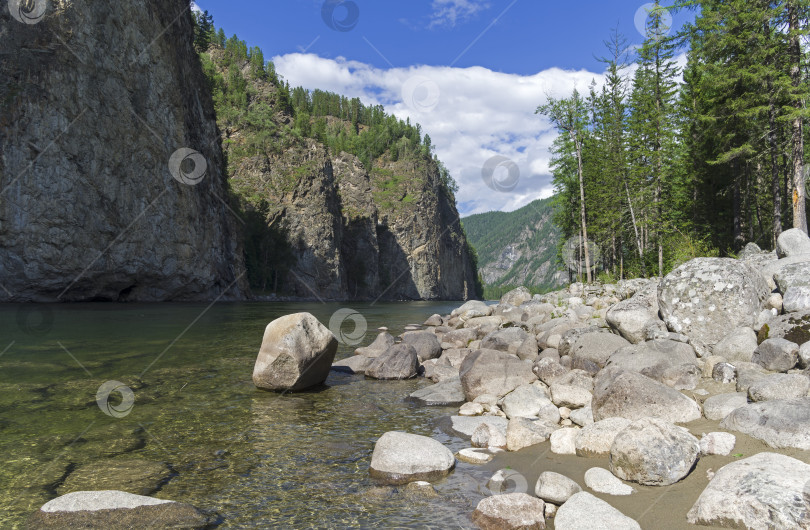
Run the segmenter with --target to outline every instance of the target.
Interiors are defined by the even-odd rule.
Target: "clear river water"
[[[27,516],[56,495],[75,489],[124,489],[137,486],[154,496],[189,503],[218,515],[222,528],[313,527],[469,527],[471,514],[492,471],[464,464],[435,486],[441,495],[431,500],[376,489],[367,474],[375,439],[390,429],[436,437],[455,452],[470,443],[442,431],[437,425],[439,418],[455,413],[456,407],[422,407],[405,400],[409,393],[430,383],[422,379],[386,383],[332,371],[324,388],[307,393],[279,394],[256,390],[250,379],[266,323],[284,314],[308,310],[325,323],[343,304],[294,303],[144,304],[0,305],[0,452],[0,528],[24,527]],[[362,345],[373,341],[378,326],[387,326],[395,336],[409,323],[419,323],[432,313],[449,313],[458,303],[404,303],[348,304],[365,318],[369,328]],[[108,380],[125,385],[109,394],[106,411],[96,402],[99,389]],[[156,481],[149,478],[149,464],[165,463],[170,471]],[[337,359],[351,355],[356,346],[340,346]]]

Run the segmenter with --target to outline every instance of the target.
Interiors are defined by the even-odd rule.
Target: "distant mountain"
[[[552,290],[568,283],[568,274],[558,265],[557,248],[560,232],[553,222],[553,200],[549,198],[535,201],[513,212],[490,212],[468,216],[462,220],[468,239],[477,252],[480,272],[488,292],[497,291],[499,287],[516,286],[526,286],[538,291]]]

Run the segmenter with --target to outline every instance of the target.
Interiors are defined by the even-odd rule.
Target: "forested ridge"
[[[601,270],[617,277],[662,275],[689,258],[701,255],[734,255],[748,240],[770,249],[783,229],[796,227],[807,231],[805,177],[807,98],[810,82],[806,41],[810,24],[810,1],[680,0],[668,7],[656,1],[647,18],[646,39],[641,47],[631,51],[625,38],[615,29],[605,43],[605,85],[561,99],[551,98],[536,111],[550,119],[560,134],[553,146],[553,172],[557,206],[555,220],[565,238],[576,237],[593,242],[580,248],[584,279],[590,280]],[[695,18],[675,34],[669,34],[665,9],[693,11]],[[687,64],[681,69],[675,60],[685,51]]]

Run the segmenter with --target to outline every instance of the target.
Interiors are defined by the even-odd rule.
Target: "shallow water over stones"
[[[457,412],[456,407],[424,407],[405,399],[411,392],[430,383],[422,379],[403,381],[377,381],[331,371],[325,387],[312,392],[280,395],[255,389],[250,377],[266,323],[284,314],[309,310],[326,325],[334,312],[347,304],[260,303],[203,305],[197,304],[112,305],[0,306],[0,448],[5,456],[0,472],[0,528],[23,526],[28,516],[60,491],[81,488],[82,472],[93,483],[111,487],[119,473],[143,461],[165,465],[166,474],[138,470],[138,488],[155,491],[154,497],[186,502],[220,516],[223,528],[382,526],[471,526],[469,518],[492,471],[461,462],[450,476],[436,483],[439,498],[417,497],[392,488],[378,488],[369,478],[369,463],[375,440],[387,430],[401,430],[435,437],[454,452],[470,444],[437,428],[437,419]],[[373,341],[378,326],[387,326],[397,335],[409,323],[422,321],[433,313],[449,313],[457,304],[416,302],[391,304],[348,304],[366,318],[369,328],[362,345]],[[108,415],[98,406],[96,394],[102,382],[116,380],[132,390],[135,402],[129,411],[115,412],[123,406],[119,392],[110,393]],[[337,358],[349,356],[355,347],[341,345]],[[122,490],[128,478],[120,477]]]

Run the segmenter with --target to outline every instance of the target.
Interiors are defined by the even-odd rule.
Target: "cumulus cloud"
[[[537,106],[545,103],[547,96],[567,97],[575,87],[585,93],[591,82],[604,83],[604,74],[582,70],[575,71],[551,68],[532,75],[520,75],[497,72],[481,67],[457,68],[442,66],[413,66],[406,68],[379,69],[364,63],[339,58],[329,59],[310,54],[297,53],[274,57],[277,70],[292,85],[311,89],[318,88],[360,98],[367,105],[383,104],[389,113],[422,125],[423,131],[430,135],[437,154],[459,184],[457,199],[462,215],[494,210],[512,211],[532,201],[552,195],[549,148],[557,134],[547,119],[534,113]],[[481,174],[485,164],[496,155],[513,160],[519,170],[518,184],[512,189],[493,190],[502,186],[488,186]],[[509,168],[503,164],[495,170],[495,182],[507,182]]]
[[[429,25],[429,28],[444,27],[454,27],[458,23],[462,22],[470,18],[479,12],[489,8],[489,4],[480,0],[433,0],[432,5],[432,12]]]

